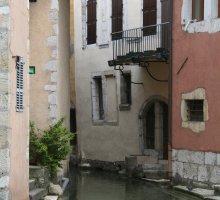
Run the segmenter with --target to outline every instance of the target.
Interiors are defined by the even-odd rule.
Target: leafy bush
[[[67,156],[71,151],[71,147],[70,142],[74,135],[68,129],[63,126],[64,118],[61,118],[57,123],[51,126],[46,130],[42,131],[36,128],[33,122],[30,123],[30,163],[33,164],[47,166],[51,172],[52,174],[56,172],[58,167],[61,167],[60,161],[65,160]]]

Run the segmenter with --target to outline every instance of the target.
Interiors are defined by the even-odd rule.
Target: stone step
[[[53,196],[49,195],[51,196],[46,196],[45,195],[44,200],[58,200],[59,197],[57,196]],[[63,198],[61,199],[63,200]]]
[[[143,170],[143,171],[152,170],[163,170],[167,171],[168,169],[168,165],[166,164],[145,164],[142,166]]]
[[[168,165],[168,160],[158,160],[159,165],[160,164],[164,164]]]
[[[158,164],[144,164],[142,167],[144,171],[151,170],[162,170],[162,165]]]
[[[168,177],[168,171],[166,170],[147,170],[142,173],[144,173],[144,177],[148,179],[167,179]]]
[[[47,193],[47,191],[45,189],[41,188],[37,188],[33,190],[32,190],[29,192],[29,196],[30,200],[39,200],[43,198]]]
[[[30,179],[29,182],[29,191],[34,190],[36,185],[35,179]]]

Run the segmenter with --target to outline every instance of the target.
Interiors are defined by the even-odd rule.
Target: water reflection
[[[71,169],[70,178],[70,183],[66,192],[64,199],[75,200],[192,200],[192,197],[188,197],[174,192],[172,190],[168,190],[164,188],[159,187],[149,183],[123,178],[116,175],[98,171],[78,171],[74,169]]]

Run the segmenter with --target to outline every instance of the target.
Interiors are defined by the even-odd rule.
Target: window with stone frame
[[[125,110],[130,109],[130,106],[132,102],[131,89],[131,72],[129,71],[130,72],[125,72],[121,73],[120,82],[120,98],[121,102],[120,106],[120,110]]]
[[[192,19],[197,19],[195,20],[200,21],[204,20],[204,0],[192,0]]]
[[[187,93],[182,93],[181,98],[181,109],[182,127],[184,128],[188,128],[192,130],[194,132],[198,133],[205,130],[206,122],[207,122],[209,117],[208,114],[208,102],[206,98],[206,93],[204,88],[199,88]]]
[[[106,71],[102,71],[92,72],[91,77],[91,87],[92,109],[92,116],[93,124],[97,126],[102,125],[118,126],[118,114],[117,89],[117,85],[115,73],[113,70],[108,70]]]

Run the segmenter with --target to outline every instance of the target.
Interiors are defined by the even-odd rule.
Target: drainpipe
[[[168,102],[169,108],[168,112],[169,118],[169,122],[168,126],[169,132],[168,151],[168,174],[169,178],[172,178],[172,39],[173,23],[173,0],[170,0],[170,12],[171,10],[170,19],[170,48],[169,65],[169,70],[168,93]]]

